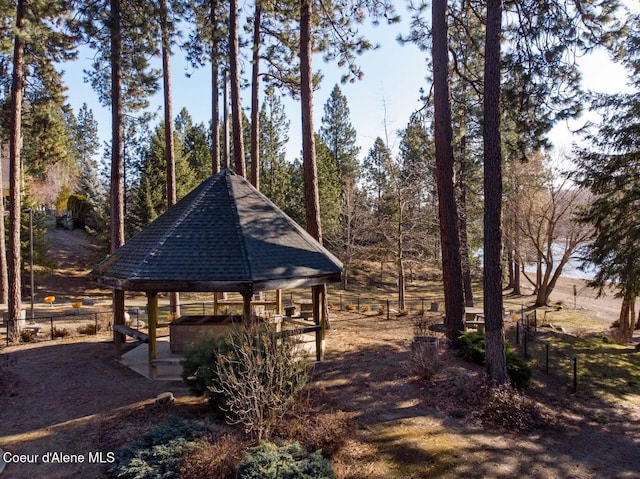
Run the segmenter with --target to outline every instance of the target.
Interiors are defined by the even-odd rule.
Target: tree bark
[[[166,168],[166,184],[167,206],[169,209],[177,202],[176,185],[175,156],[173,120],[171,80],[170,55],[170,33],[168,29],[168,15],[167,0],[161,0],[162,59],[163,73],[164,115],[165,152]],[[170,292],[170,310],[174,319],[180,316],[180,300],[178,292]]]
[[[239,55],[238,9],[238,0],[230,0],[229,29],[229,55],[230,65],[231,87],[232,130],[233,140],[233,155],[234,159],[235,173],[246,178],[246,172],[244,148],[240,88]]]
[[[11,87],[11,110],[9,140],[9,157],[10,161],[9,178],[9,231],[8,254],[8,319],[7,332],[9,340],[15,340],[18,336],[18,321],[20,317],[21,303],[21,251],[20,247],[21,213],[21,164],[22,134],[21,130],[22,122],[22,108],[24,88],[24,58],[25,42],[23,36],[23,32],[26,22],[26,0],[18,0],[16,12],[16,34],[14,38],[13,67],[13,75]]]
[[[474,307],[474,302],[472,284],[470,258],[467,237],[468,224],[467,221],[467,203],[466,194],[467,190],[466,179],[466,136],[463,136],[461,143],[462,157],[460,163],[460,172],[458,181],[460,198],[459,207],[459,227],[460,245],[461,265],[463,281],[463,288],[466,307]]]
[[[301,97],[302,143],[306,223],[307,230],[317,241],[322,242],[322,236],[319,203],[318,178],[316,158],[315,135],[313,121],[313,95],[312,72],[311,33],[312,9],[312,0],[301,0],[300,37],[300,63]]]
[[[259,78],[260,40],[261,15],[262,11],[260,5],[256,1],[254,21],[253,44],[252,73],[251,122],[251,182],[256,189],[260,190],[260,183],[259,178],[260,173],[259,136],[259,93],[260,89]]]
[[[501,30],[501,0],[488,0],[485,51],[484,122],[484,193],[485,199],[484,222],[484,297],[486,361],[489,378],[493,384],[509,384],[509,379],[506,364],[503,323],[502,277],[501,256],[502,237],[501,222],[502,182],[500,122],[500,52]]]
[[[7,262],[6,237],[5,222],[0,220],[0,303],[5,304],[8,302],[8,267]],[[4,197],[0,201],[0,218],[5,218],[5,206]],[[2,175],[2,168],[0,168],[0,184],[4,184],[4,179]],[[0,155],[4,156],[1,151]],[[1,143],[0,148],[1,150]]]
[[[111,253],[124,244],[125,237],[124,230],[124,139],[122,88],[122,69],[121,65],[122,49],[121,26],[121,9],[120,0],[110,0],[111,20],[110,25],[111,47],[110,59],[111,67],[112,132],[111,171],[110,199],[111,213],[110,229]],[[124,290],[113,290],[114,324],[124,324]],[[114,342],[117,356],[119,356],[122,343],[126,340],[123,334],[114,331]]]
[[[455,189],[454,157],[452,143],[451,109],[448,85],[448,44],[447,33],[446,0],[432,0],[432,29],[433,41],[432,45],[434,92],[435,148],[437,173],[438,206],[442,255],[443,282],[445,299],[445,321],[448,338],[453,345],[457,344],[459,335],[464,331],[464,294],[463,289]]]
[[[219,125],[220,108],[219,105],[219,63],[217,47],[217,43],[212,34],[211,45],[211,64],[212,86],[212,109],[211,132],[211,152],[212,176],[220,172],[220,148]],[[217,18],[216,9],[218,0],[211,0],[210,5],[210,13],[211,25],[217,25]]]

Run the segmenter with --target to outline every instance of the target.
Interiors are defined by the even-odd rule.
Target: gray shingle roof
[[[307,286],[339,281],[343,264],[244,178],[225,170],[204,182],[100,263],[91,273],[97,283],[118,289],[136,291],[249,292]]]

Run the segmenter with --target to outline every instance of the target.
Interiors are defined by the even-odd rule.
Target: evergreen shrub
[[[485,347],[484,334],[476,331],[462,333],[459,339],[459,346],[455,353],[466,361],[476,364],[483,365],[485,361]],[[512,385],[519,387],[526,387],[529,383],[532,377],[532,370],[529,364],[520,358],[508,341],[505,341],[505,352],[507,365],[507,369]]]
[[[297,442],[279,445],[268,442],[262,442],[257,446],[248,450],[244,459],[238,467],[237,475],[238,479],[335,479],[330,463],[318,452],[310,453]]]

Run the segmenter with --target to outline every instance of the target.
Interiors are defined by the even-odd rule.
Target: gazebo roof
[[[317,285],[341,280],[342,263],[244,178],[226,170],[208,179],[97,265],[91,274],[98,284],[126,291],[166,292],[236,292],[245,293]]]

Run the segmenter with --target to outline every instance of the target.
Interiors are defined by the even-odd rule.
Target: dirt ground
[[[390,319],[335,311],[327,338],[326,360],[315,365],[312,382],[324,392],[332,405],[352,414],[360,426],[339,457],[336,472],[340,477],[384,479],[441,478],[640,478],[640,410],[630,403],[607,404],[596,398],[572,395],[565,385],[536,381],[530,394],[543,405],[550,422],[545,427],[523,435],[488,430],[480,424],[474,404],[482,370],[450,358],[443,373],[430,382],[419,381],[409,375],[406,368],[413,334],[411,317]],[[172,414],[203,415],[202,402],[189,396],[182,382],[151,381],[116,362],[108,334],[6,347],[0,353],[0,447],[22,462],[7,465],[0,478],[39,478],[104,477],[104,463],[115,448],[139,437],[142,432]],[[578,284],[576,306],[603,322],[603,331],[617,314],[618,302],[612,297],[598,299],[577,280],[564,279],[552,298],[573,306],[573,284]],[[176,398],[172,405],[158,406],[153,402],[157,395],[170,390]],[[73,286],[60,284],[63,274],[46,287],[59,287],[59,294],[67,294]],[[82,240],[67,254],[82,255]],[[62,230],[55,231],[63,243],[68,235]]]

